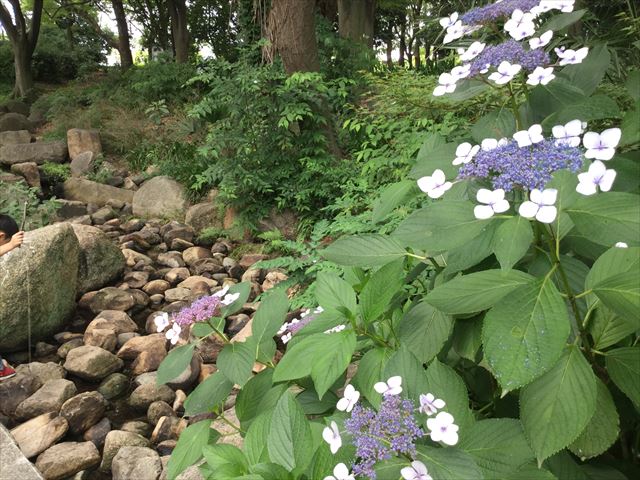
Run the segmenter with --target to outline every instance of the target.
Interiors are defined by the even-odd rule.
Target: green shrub
[[[39,192],[37,189],[28,187],[27,185],[21,182],[17,183],[7,183],[0,181],[0,213],[9,215],[20,225],[22,221],[25,204],[27,205],[26,214],[25,229],[29,230],[42,227],[49,224],[58,208],[57,202],[53,199],[46,200],[41,202],[38,196]]]
[[[62,164],[49,162],[45,162],[40,168],[43,174],[50,182],[55,183],[61,183],[68,179],[71,175],[71,170],[69,164]]]

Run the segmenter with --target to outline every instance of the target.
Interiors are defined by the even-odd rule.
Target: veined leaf
[[[596,89],[604,77],[611,61],[611,57],[606,44],[601,43],[591,48],[586,58],[579,64],[568,65],[560,71],[559,77],[566,79],[573,85],[580,89],[586,95],[591,95]],[[581,11],[571,12],[575,14]]]
[[[590,240],[610,248],[618,242],[624,242],[631,246],[636,246],[640,244],[640,197],[634,194],[618,192],[607,192],[606,194],[582,197],[566,210],[580,233]]]
[[[612,444],[616,441],[619,433],[619,417],[612,397],[607,387],[601,380],[597,379],[597,386],[596,409],[590,421],[580,435],[569,447],[572,452],[583,460],[587,458],[595,457],[607,451]]]
[[[255,361],[255,353],[252,338],[245,342],[229,343],[221,350],[217,358],[216,363],[219,371],[227,377],[233,383],[243,386],[250,378],[253,365]]]
[[[365,234],[361,235],[349,236],[340,238],[326,248],[322,253],[324,257],[331,261],[341,265],[350,266],[370,267],[386,264],[394,260],[406,256],[406,251],[402,245],[392,238],[384,235],[376,234]]]
[[[291,393],[286,392],[277,403],[273,412],[268,437],[268,447],[269,457],[273,462],[281,465],[290,471],[295,468],[304,469],[309,463],[313,455],[311,429],[302,409]]]
[[[237,395],[235,409],[237,417],[243,425],[243,429],[246,429],[245,422],[249,422],[259,414],[258,406],[260,402],[271,388],[272,386],[273,369],[266,369],[249,380],[240,391]]]
[[[356,346],[356,336],[353,330],[349,329],[340,332],[328,334],[323,333],[326,339],[315,355],[307,360],[312,363],[311,372],[311,377],[320,400],[326,392],[347,368],[350,362]]]
[[[480,118],[471,129],[472,137],[478,144],[487,138],[493,138],[497,139],[505,137],[510,138],[516,130],[516,121],[512,111],[506,108],[495,110]]]
[[[499,419],[488,419],[479,421],[473,424],[461,438],[458,447],[471,455],[482,470],[486,479],[499,478],[503,475],[512,473],[528,462],[534,460],[534,454],[527,442],[520,421],[515,419],[503,418]]]
[[[636,346],[634,347],[625,347],[612,350],[608,352],[605,359],[606,367],[610,377],[619,389],[635,404],[636,408],[640,408],[640,382],[637,381],[640,377],[640,347]]]
[[[421,393],[427,393],[427,389],[428,385],[425,371],[422,365],[414,355],[403,344],[391,357],[386,363],[384,376],[375,380],[376,382],[380,381],[384,381],[393,376],[402,376],[402,387],[404,392],[407,392],[407,397],[418,399]]]
[[[174,479],[183,471],[188,467],[196,463],[202,456],[202,448],[210,443],[214,443],[219,436],[218,432],[210,428],[211,424],[211,420],[203,420],[189,426],[183,430],[173,451],[169,460],[167,476],[170,479]]]
[[[613,310],[625,320],[632,324],[637,328],[640,328],[640,269],[635,268],[626,272],[609,277],[599,282],[593,286],[593,291],[602,302],[609,308]]]
[[[510,270],[527,252],[533,239],[533,231],[531,227],[530,221],[519,215],[507,220],[500,225],[497,230],[493,240],[493,250],[503,270]]]
[[[401,223],[393,234],[393,237],[403,244],[414,248],[431,252],[447,251],[467,243],[486,229],[494,219],[484,220],[478,220],[473,213],[474,205],[466,200],[446,200],[435,202],[414,212]]]
[[[638,328],[632,323],[628,322],[617,315],[612,311],[603,305],[599,305],[592,314],[592,319],[589,325],[589,330],[594,342],[594,348],[598,350],[602,350],[616,343],[635,332]]]
[[[187,398],[185,402],[185,415],[192,416],[201,413],[210,412],[227,398],[233,387],[233,383],[228,380],[221,372],[216,372],[208,377],[201,383],[196,388]]]
[[[426,373],[427,383],[427,389],[420,393],[432,393],[436,398],[440,398],[445,401],[446,405],[445,410],[455,417],[455,422],[460,428],[460,437],[463,438],[468,430],[475,421],[470,408],[468,394],[465,383],[459,375],[450,367],[434,359],[427,369]],[[413,396],[409,398],[419,398]]]
[[[490,308],[515,289],[534,280],[532,276],[516,270],[503,271],[499,270],[486,270],[457,277],[452,280],[437,287],[425,296],[425,301],[444,313],[451,314],[462,314],[479,312]]]
[[[359,302],[360,311],[364,322],[369,324],[378,319],[389,307],[392,299],[395,295],[403,286],[403,259],[398,259],[382,267],[377,272],[373,273],[360,294]]]
[[[157,383],[160,385],[170,382],[182,374],[189,365],[193,357],[193,353],[195,346],[194,342],[177,347],[171,350],[167,356],[162,362],[157,373]]]
[[[389,349],[375,348],[366,352],[359,362],[357,372],[353,379],[353,383],[356,389],[373,405],[377,408],[380,404],[381,399],[379,394],[374,390],[373,385],[384,377],[384,373],[386,364],[393,352]]]
[[[543,25],[538,31],[542,34],[548,30],[552,30],[555,32],[566,28],[581,19],[588,10],[583,9],[567,13],[561,13],[553,16],[546,22]]]
[[[495,376],[505,392],[517,389],[527,384],[551,368],[560,357],[570,332],[570,325],[566,305],[549,276],[522,286],[503,299],[485,315],[483,333],[483,339],[485,358]]]
[[[385,188],[378,199],[374,202],[372,214],[372,222],[377,223],[381,221],[390,213],[398,207],[405,199],[409,197],[411,193],[417,190],[415,181],[409,180],[404,180],[399,182],[392,184]]]
[[[356,309],[356,296],[352,287],[335,273],[331,272],[321,272],[317,277],[315,285],[315,295],[318,302],[325,310],[331,310],[338,311],[345,315],[345,310],[355,315]]]
[[[266,411],[256,417],[247,430],[244,440],[243,449],[250,464],[253,465],[270,460],[269,459],[267,448],[272,415],[272,411]]]
[[[440,351],[451,334],[453,323],[451,317],[441,312],[424,302],[420,302],[404,314],[400,322],[397,334],[399,341],[408,347],[418,360],[424,363],[431,361]]]
[[[569,346],[554,367],[532,383],[523,388],[520,394],[520,403],[521,419],[526,435],[539,463],[570,444],[578,437],[591,419],[595,411],[597,391],[595,374],[577,346]]]
[[[640,269],[640,248],[636,247],[622,248],[612,247],[601,255],[594,263],[586,277],[584,286],[585,290],[590,290],[598,283],[611,277],[618,274]]]
[[[456,480],[467,479],[482,480],[484,477],[481,469],[476,463],[471,455],[457,448],[436,448],[425,446],[417,446],[417,459],[423,463],[428,467],[429,474],[436,480]]]

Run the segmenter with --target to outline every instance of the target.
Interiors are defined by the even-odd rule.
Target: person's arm
[[[24,232],[20,231],[15,234],[8,243],[0,246],[0,256],[5,254],[22,245],[24,238]]]

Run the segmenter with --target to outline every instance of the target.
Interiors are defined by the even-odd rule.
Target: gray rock
[[[32,375],[21,373],[17,373],[17,375],[9,379],[0,382],[0,413],[10,417],[14,416],[16,408],[21,403],[37,391],[42,386],[42,382],[36,377]]]
[[[184,219],[185,211],[188,205],[183,186],[168,176],[159,176],[151,179],[146,182],[135,192],[133,200],[133,212],[135,216],[148,217],[175,218]]]
[[[105,206],[110,199],[118,200],[124,203],[132,203],[133,199],[133,191],[110,186],[88,180],[83,178],[75,177],[71,177],[64,182],[64,195],[66,199],[81,201],[84,203],[93,203],[100,206]]]
[[[37,188],[35,189],[41,190],[41,182],[40,175],[37,164],[33,162],[26,162],[24,163],[18,163],[11,165],[11,172],[22,176],[30,187]]]
[[[113,480],[128,480],[132,479],[141,480],[157,480],[162,472],[162,465],[158,453],[150,448],[142,447],[125,446],[120,449],[113,459],[112,464],[112,468]]]
[[[81,471],[94,467],[100,463],[100,455],[93,442],[65,442],[53,446],[41,454],[36,461],[36,466],[40,472],[44,475],[47,480],[61,480],[71,476]]]
[[[119,370],[123,367],[123,361],[111,353],[101,348],[93,346],[84,346],[71,350],[68,354],[64,366],[67,371],[79,377],[89,381],[100,381],[109,375]]]
[[[13,113],[17,113],[23,115],[27,118],[30,114],[30,109],[29,105],[24,102],[20,100],[10,99],[5,101],[2,105],[6,110],[8,112]]]
[[[108,418],[105,417],[97,423],[88,429],[83,435],[83,439],[86,441],[91,441],[98,449],[102,449],[104,445],[107,434],[111,431],[111,424]]]
[[[53,141],[51,142],[42,142],[7,145],[0,147],[0,164],[10,165],[19,163],[32,162],[41,165],[46,162],[63,163],[67,158],[67,148],[64,142]]]
[[[103,225],[108,221],[112,219],[116,218],[116,214],[110,206],[106,206],[101,208],[91,215],[92,222],[96,225]]]
[[[121,426],[120,430],[129,432],[136,433],[144,437],[148,437],[151,432],[151,428],[149,424],[143,421],[133,420],[135,421],[130,421],[126,422]]]
[[[42,475],[36,469],[32,463],[23,455],[7,429],[0,423],[0,456],[0,479],[5,480],[43,480]],[[10,476],[3,473],[10,472]]]
[[[81,225],[72,225],[80,247],[77,294],[82,294],[88,291],[100,289],[116,280],[123,273],[125,266],[125,259],[119,248],[99,229],[91,226]]]
[[[66,359],[69,351],[73,349],[84,345],[83,338],[75,338],[65,343],[59,347],[57,351],[57,355],[62,359]]]
[[[129,398],[128,404],[134,408],[141,411],[146,411],[153,402],[161,400],[167,403],[172,403],[175,397],[175,393],[172,389],[165,385],[158,386],[155,384],[148,383],[139,386],[133,391]]]
[[[161,417],[168,416],[176,416],[175,412],[170,405],[166,402],[161,400],[151,403],[147,411],[147,419],[149,424],[153,425],[157,424]]]
[[[112,430],[107,435],[105,441],[102,461],[100,465],[100,471],[107,472],[111,470],[113,459],[121,448],[129,446],[145,447],[149,447],[149,441],[145,438],[135,433],[118,430]]]
[[[36,417],[26,422],[10,431],[24,455],[28,458],[33,457],[41,453],[53,445],[65,435],[68,429],[68,424],[66,419],[53,412],[49,412]]]
[[[178,301],[188,301],[191,297],[191,290],[184,288],[173,288],[165,291],[164,293],[166,301],[170,303]]]
[[[106,409],[107,403],[104,397],[98,392],[93,391],[79,394],[66,401],[62,406],[60,410],[60,416],[65,418],[68,422],[70,431],[75,434],[82,433],[95,424],[102,418]]]
[[[24,364],[22,364],[16,367],[16,372],[34,376],[43,384],[50,380],[60,379],[65,378],[66,372],[62,366],[52,362],[45,363],[35,362]]]
[[[102,310],[87,327],[85,331],[89,331],[94,328],[111,328],[115,331],[116,335],[123,333],[136,332],[138,329],[137,324],[130,318],[128,314],[122,311],[114,310]]]
[[[205,480],[200,472],[199,468],[195,465],[194,465],[184,470],[181,474],[176,477],[176,480]]]
[[[99,131],[95,130],[71,129],[67,131],[67,142],[69,150],[69,157],[73,160],[83,153],[90,152],[96,155],[102,153],[102,148]]]
[[[180,252],[169,251],[169,252],[159,254],[157,258],[157,263],[170,268],[174,268],[185,267],[185,263]]]
[[[26,130],[30,131],[33,129],[33,125],[31,121],[24,115],[17,113],[7,113],[3,115],[0,115],[0,132],[15,131],[19,131]]]
[[[133,307],[136,303],[135,299],[132,294],[124,290],[119,289],[115,287],[105,287],[97,292],[90,301],[90,308],[95,314],[105,310],[111,310],[126,311]]]
[[[193,205],[187,209],[185,217],[185,223],[191,226],[198,232],[205,228],[209,227],[222,228],[223,226],[224,209],[223,209],[211,202],[204,202]]]
[[[128,388],[129,384],[129,380],[126,375],[119,373],[113,373],[105,378],[98,387],[97,391],[102,394],[105,399],[110,400],[123,394]]]
[[[14,350],[27,346],[29,322],[33,342],[47,337],[60,330],[75,308],[76,291],[78,271],[79,244],[70,224],[62,223],[27,232],[24,246],[0,257],[0,334],[0,351]]]
[[[14,145],[20,143],[31,143],[31,135],[28,130],[19,130],[14,132],[0,132],[0,147],[7,145]]]
[[[64,220],[85,215],[86,215],[87,211],[86,205],[82,202],[63,199],[56,199],[55,201],[59,206],[56,212],[56,218],[60,220]]]
[[[88,152],[83,152],[75,156],[72,160],[70,164],[71,174],[76,177],[82,176],[90,172],[93,168],[95,155],[93,152],[87,151]]]
[[[18,405],[15,413],[16,417],[23,419],[29,419],[48,412],[58,412],[65,401],[75,395],[77,390],[73,382],[65,379],[55,379],[47,382],[36,392]]]

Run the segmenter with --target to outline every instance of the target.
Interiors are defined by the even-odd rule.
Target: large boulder
[[[34,162],[27,162],[25,163],[19,163],[11,165],[11,169],[12,173],[17,174],[22,176],[30,187],[37,188],[35,189],[41,190],[41,182],[39,170],[37,164]]]
[[[7,113],[3,115],[0,115],[0,132],[13,131],[27,130],[31,131],[33,128],[33,123],[25,116],[21,114],[17,113]]]
[[[85,152],[91,152],[96,156],[102,152],[102,148],[99,131],[95,130],[71,129],[67,131],[67,142],[69,151],[69,155],[72,160],[76,159],[77,156]]]
[[[23,115],[27,117],[30,115],[30,109],[29,105],[24,102],[20,100],[14,99],[10,99],[3,102],[2,107],[8,112],[13,113],[17,113]]]
[[[125,259],[120,249],[101,229],[92,226],[73,224],[73,228],[79,243],[80,251],[77,289],[79,294],[99,289],[109,284],[121,275],[125,267]]]
[[[11,144],[0,147],[0,164],[10,165],[18,163],[34,162],[40,166],[46,162],[63,163],[67,158],[67,148],[65,142],[54,141],[49,142],[43,142],[16,144]]]
[[[79,243],[70,224],[62,223],[27,232],[25,244],[20,248],[0,257],[0,333],[0,351],[16,350],[27,346],[29,327],[31,327],[32,342],[45,338],[59,331],[74,311],[77,285],[79,249]]]
[[[27,130],[20,130],[18,131],[12,131],[0,132],[0,147],[5,145],[24,144],[31,142],[31,133]]]
[[[185,223],[193,228],[198,232],[208,227],[222,228],[223,226],[224,209],[212,202],[205,202],[201,203],[198,203],[188,208],[185,217]]]
[[[167,176],[159,176],[151,179],[144,183],[139,190],[135,192],[133,200],[133,214],[137,216],[148,217],[175,218],[180,219],[184,218],[185,212],[188,204],[183,187],[178,182]]]
[[[94,467],[100,463],[100,455],[93,442],[86,442],[64,442],[51,447],[39,455],[35,463],[36,467],[44,476],[48,480],[60,480],[68,478],[83,470],[87,470]]]
[[[138,446],[124,446],[118,450],[112,462],[112,468],[113,480],[128,480],[132,479],[141,480],[157,480],[162,472],[162,467],[159,454],[151,448]]]
[[[65,435],[68,429],[68,421],[54,412],[48,412],[34,418],[11,430],[11,433],[24,455],[29,458],[33,457],[41,453],[53,445]]]
[[[74,349],[69,352],[65,361],[64,368],[69,372],[76,376],[89,381],[100,381],[110,374],[120,370],[123,366],[123,361],[108,351],[99,347],[86,345]]]
[[[71,177],[64,182],[64,195],[67,200],[73,200],[80,201],[84,203],[92,203],[100,206],[104,206],[111,200],[115,200],[127,204],[133,203],[134,192],[132,191],[107,185],[77,177]]]

